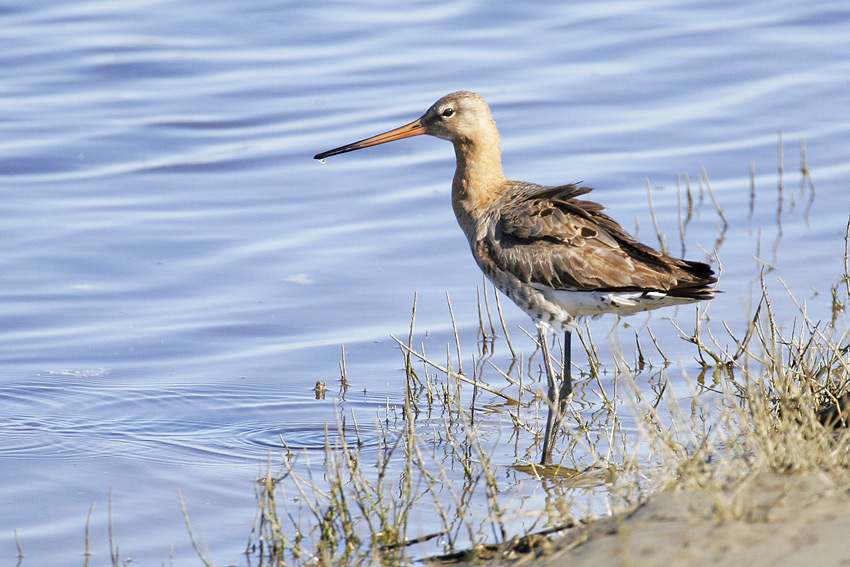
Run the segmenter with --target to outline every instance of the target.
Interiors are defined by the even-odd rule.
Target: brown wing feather
[[[589,193],[591,188],[574,186],[546,187],[516,183],[497,206],[498,213],[492,220],[487,237],[490,257],[503,270],[509,271],[528,283],[540,283],[557,289],[590,290],[633,289],[666,291],[672,294],[707,299],[712,291],[706,287],[716,280],[710,267],[704,264],[672,258],[638,242],[613,220],[602,212],[603,207],[591,201],[579,200],[574,197]]]

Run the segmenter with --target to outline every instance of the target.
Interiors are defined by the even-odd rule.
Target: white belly
[[[672,297],[663,292],[650,291],[574,291],[556,290],[540,284],[529,284],[540,292],[550,301],[555,304],[573,317],[596,316],[606,313],[612,313],[624,316],[658,308],[693,302],[689,298]]]
[[[482,268],[498,288],[530,315],[537,325],[550,329],[575,330],[580,317],[596,317],[606,313],[611,313],[624,316],[658,308],[695,302],[694,299],[669,296],[661,291],[580,291],[558,290],[541,284],[520,282],[516,277],[503,271],[488,270],[489,265],[482,263]]]

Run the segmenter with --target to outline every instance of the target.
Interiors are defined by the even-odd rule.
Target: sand
[[[762,473],[730,491],[667,492],[656,495],[634,510],[595,522],[586,527],[572,531],[561,539],[552,539],[543,547],[545,554],[523,556],[514,561],[501,561],[512,565],[602,567],[618,566],[663,567],[718,565],[725,567],[850,566],[850,494],[834,486],[823,474],[785,475]]]

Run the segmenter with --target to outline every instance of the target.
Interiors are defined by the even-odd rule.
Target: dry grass
[[[593,495],[614,509],[627,508],[659,490],[711,489],[718,521],[746,517],[747,511],[736,498],[736,490],[760,471],[780,472],[827,471],[838,485],[850,481],[850,436],[825,426],[819,408],[844,401],[850,379],[850,344],[840,316],[825,323],[813,322],[802,303],[790,329],[779,325],[765,278],[761,279],[762,295],[746,330],[738,336],[727,328],[723,343],[700,321],[683,339],[697,346],[704,373],[691,384],[698,395],[682,403],[667,386],[668,374],[680,381],[685,371],[661,364],[653,369],[652,389],[638,388],[634,379],[649,357],[643,353],[632,367],[620,355],[616,391],[607,391],[597,365],[591,364],[574,408],[569,436],[559,449],[564,458],[557,466],[543,467],[534,464],[545,402],[542,390],[527,375],[533,365],[520,359],[508,370],[500,369],[488,358],[498,346],[488,337],[473,360],[469,377],[453,369],[459,341],[447,348],[444,363],[433,360],[423,344],[413,346],[415,312],[408,341],[398,341],[407,370],[407,393],[401,426],[381,415],[381,440],[377,461],[366,459],[356,431],[344,429],[342,415],[329,435],[319,472],[311,465],[308,453],[285,455],[281,473],[261,479],[258,490],[260,508],[251,547],[262,565],[301,564],[346,564],[379,559],[395,564],[434,553],[467,559],[533,547],[533,534],[549,534],[575,526],[600,509],[576,504],[576,494]],[[499,404],[512,420],[494,435],[495,412],[478,416],[487,403]],[[848,299],[847,274],[833,287],[834,313],[840,313]],[[540,506],[529,510],[519,494],[522,483],[535,482],[545,496],[527,499]],[[482,382],[485,369],[508,382],[501,390]],[[592,361],[594,354],[593,339],[585,329],[581,336]],[[513,446],[513,465],[492,452]],[[284,511],[278,510],[276,491],[283,495]],[[629,410],[619,400],[633,400]],[[295,499],[297,511],[288,509]]]

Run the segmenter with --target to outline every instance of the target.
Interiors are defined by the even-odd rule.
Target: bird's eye
[[[453,108],[451,107],[447,107],[441,112],[442,116],[447,118],[452,116],[455,112]]]

